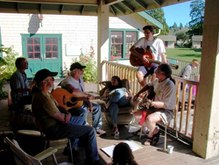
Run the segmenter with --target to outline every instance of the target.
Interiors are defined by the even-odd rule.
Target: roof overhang
[[[53,14],[86,15],[98,15],[98,7],[100,4],[100,0],[0,0],[0,12],[5,13],[33,13],[38,14],[36,13],[47,14]],[[139,12],[156,8],[158,8],[170,5],[185,2],[190,0],[105,0],[105,5],[108,5],[110,10],[111,15],[117,16],[122,15],[126,15]]]

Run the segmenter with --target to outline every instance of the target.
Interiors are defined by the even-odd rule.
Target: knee
[[[155,122],[154,117],[150,115],[148,117],[147,115],[146,122],[153,123]]]

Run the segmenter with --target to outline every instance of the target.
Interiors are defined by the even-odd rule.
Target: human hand
[[[149,99],[145,99],[143,102],[139,103],[139,106],[144,108],[149,109],[152,105],[152,103],[153,101]]]
[[[70,113],[66,113],[68,114],[65,114],[65,119],[64,117],[65,123],[68,123],[69,122],[71,118],[71,114]]]
[[[150,62],[146,56],[144,56],[142,57],[143,63],[149,63]]]
[[[91,102],[89,100],[89,104],[88,109],[90,112],[93,112],[93,107]]]

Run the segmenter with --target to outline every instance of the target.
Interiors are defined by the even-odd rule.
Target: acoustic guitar
[[[58,88],[54,90],[51,93],[55,100],[58,102],[59,106],[63,108],[68,111],[69,109],[74,108],[80,108],[83,104],[83,99],[78,97],[73,96],[71,93],[66,90],[62,88]]]
[[[79,108],[83,105],[83,101],[88,101],[88,99],[84,97],[79,97],[75,96],[71,93],[65,89],[61,88],[56,88],[56,89],[51,92],[51,93],[53,97],[58,103],[60,106],[61,107],[65,109],[67,111],[73,108]],[[98,99],[101,97],[97,96],[99,97],[94,97],[94,99]]]
[[[153,64],[151,63],[160,64],[161,64],[161,62],[156,60],[155,59],[154,55],[153,55],[151,50],[150,47],[151,46],[147,46],[146,51],[142,48],[135,48],[135,52],[136,51],[143,56],[143,59],[146,58],[147,58],[148,61],[146,61],[142,60],[142,58],[137,55],[131,53],[130,56],[130,64],[133,66],[142,66],[149,67]],[[169,64],[172,69],[178,69],[179,66],[175,64]]]

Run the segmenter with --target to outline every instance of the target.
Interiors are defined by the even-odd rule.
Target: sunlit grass
[[[193,59],[198,59],[200,62],[201,58],[201,49],[184,48],[168,48],[166,49],[167,53],[167,57],[170,58],[172,58],[184,61],[191,61]]]

